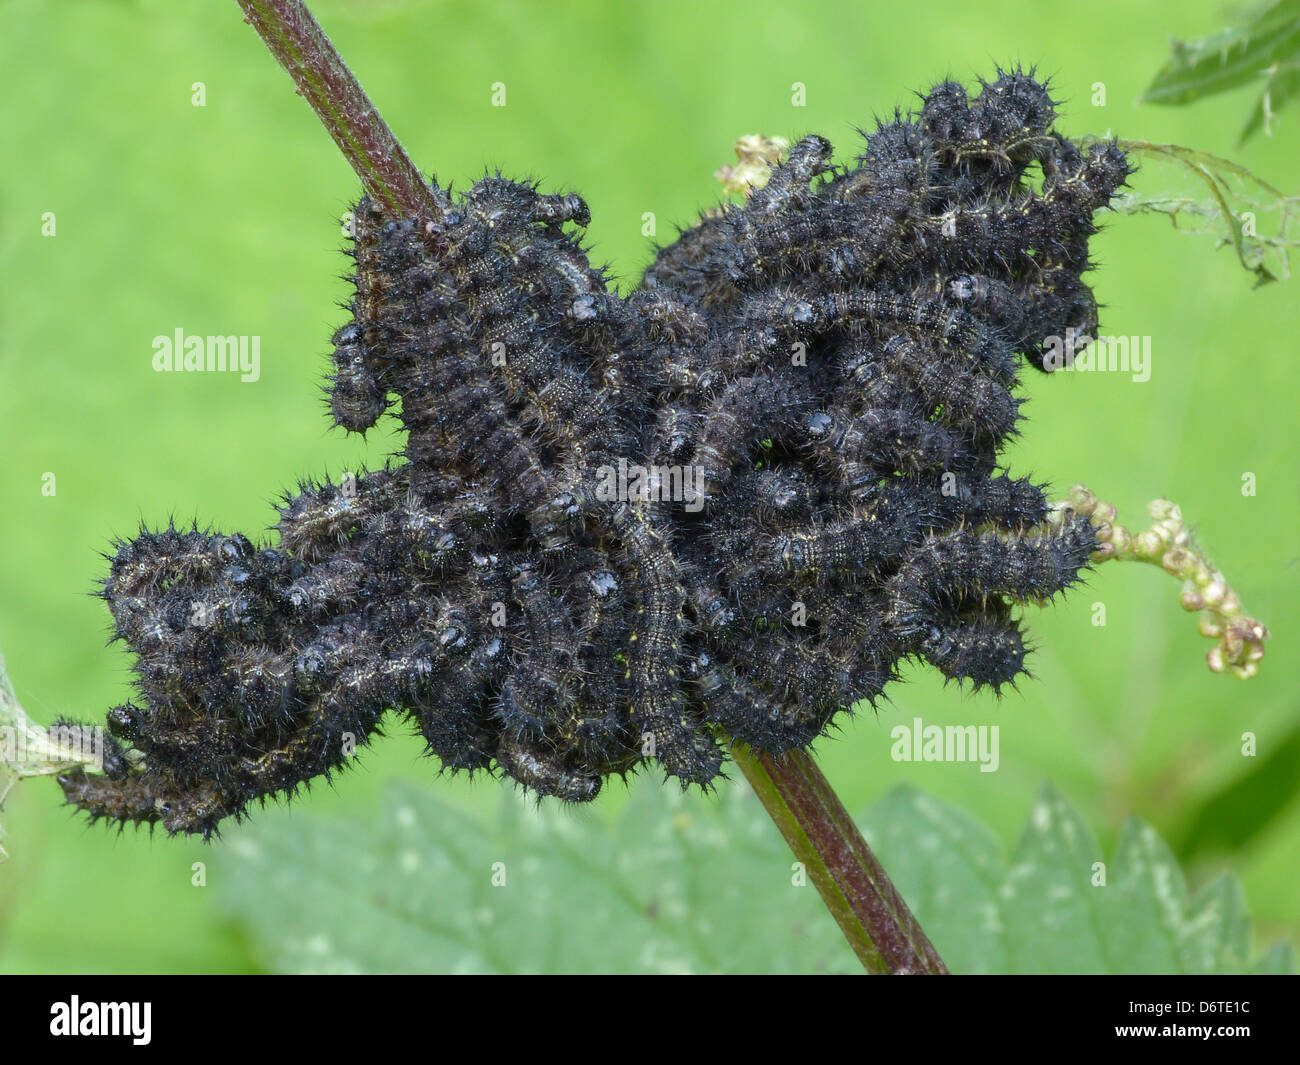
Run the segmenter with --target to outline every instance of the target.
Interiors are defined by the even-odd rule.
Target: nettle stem
[[[248,22],[295,83],[296,91],[307,101],[361,180],[367,192],[389,215],[400,219],[416,217],[428,223],[442,215],[428,185],[302,0],[238,0]]]
[[[819,892],[822,899],[864,967],[870,974],[948,974],[948,970],[875,857],[851,817],[813,759],[806,752],[794,750],[776,759],[736,744],[732,748],[732,756]]]
[[[804,752],[792,752],[778,761],[734,747],[735,760],[817,888],[827,906],[868,973],[948,973],[945,966],[873,855],[842,803],[813,761]],[[246,17],[329,132],[371,196],[394,219],[417,217],[429,222],[441,213],[426,183],[302,0],[237,0]]]

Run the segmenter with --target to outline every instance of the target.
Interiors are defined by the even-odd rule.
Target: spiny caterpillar
[[[430,185],[441,214],[430,226],[387,218],[365,197],[354,211],[352,320],[335,333],[329,404],[335,424],[362,434],[391,410],[405,426],[405,448],[382,470],[332,484],[301,484],[280,509],[277,546],[171,526],[118,544],[102,594],[134,662],[139,699],[109,712],[110,772],[63,776],[67,799],[91,815],[210,836],[223,819],[343,767],[390,710],[407,715],[446,770],[504,774],[539,794],[590,801],[606,779],[652,761],[683,783],[709,787],[723,772],[722,733],[773,754],[808,745],[856,701],[877,699],[906,657],[925,658],[951,679],[998,691],[1024,671],[1025,647],[1013,604],[1052,597],[1076,581],[1096,544],[1089,521],[1069,513],[1047,534],[1042,488],[998,469],[998,453],[1019,422],[1018,359],[1038,365],[1045,337],[1096,334],[1096,304],[1084,280],[1093,221],[1131,172],[1115,143],[1079,147],[1051,129],[1056,109],[1043,83],[1018,70],[999,73],[973,100],[953,81],[935,86],[916,113],[879,123],[853,165],[835,166],[823,137],[803,138],[743,204],[722,205],[657,253],[638,288],[621,295],[589,261],[577,233],[589,220],[583,200],[489,174],[461,195]],[[689,463],[707,487],[707,500],[607,499],[595,487],[621,461],[651,467]]]

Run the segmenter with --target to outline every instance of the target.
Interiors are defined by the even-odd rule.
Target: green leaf
[[[1278,821],[1295,800],[1300,789],[1300,727],[1299,723],[1277,738],[1271,737],[1263,757],[1242,760],[1248,768],[1199,801],[1196,807],[1183,811],[1171,841],[1184,861],[1209,854],[1228,854],[1240,852]]]
[[[618,818],[604,819],[599,810],[537,807],[506,791],[494,819],[470,818],[409,784],[392,788],[375,823],[272,814],[232,835],[212,863],[209,880],[266,968],[279,972],[852,973],[859,966],[811,886],[797,886],[789,852],[752,794],[736,786],[712,797],[682,794],[642,779]],[[1190,901],[1176,860],[1151,828],[1134,819],[1123,830],[1103,887],[1094,885],[1094,864],[1104,858],[1076,812],[1052,788],[1045,789],[1009,862],[996,836],[963,811],[905,787],[881,798],[861,820],[871,845],[952,971],[962,973],[1224,973],[1249,969],[1250,924],[1236,880],[1221,877]],[[1251,971],[1294,972],[1294,952],[1273,949]]]
[[[1255,113],[1241,134],[1242,141],[1262,127],[1267,130],[1267,116],[1295,95],[1294,57],[1300,54],[1300,0],[1277,0],[1262,7],[1246,25],[1224,29],[1199,40],[1173,43],[1171,56],[1141,98],[1141,102],[1178,106],[1262,80],[1266,83]]]
[[[1045,789],[1031,815],[999,892],[1004,918],[1012,917],[1004,932],[1012,972],[1083,973],[1113,971],[1106,952],[1107,939],[1102,910],[1102,897],[1088,882],[1094,866],[1103,857],[1084,822],[1056,791]],[[1055,944],[1049,954],[1042,951],[1045,941]]]
[[[596,811],[534,806],[504,789],[498,816],[488,821],[463,816],[427,793],[406,785],[392,788],[376,825],[272,814],[231,836],[210,874],[224,905],[252,937],[255,957],[276,972],[702,973],[735,972],[854,973],[859,965],[811,886],[794,886],[789,854],[753,795],[734,787],[715,797],[685,796],[640,780],[621,816],[610,825]]]
[[[1234,878],[1225,874],[1205,886],[1192,903],[1190,926],[1196,933],[1188,937],[1182,953],[1191,972],[1212,972],[1216,966],[1242,969],[1248,965],[1251,946],[1251,924],[1240,883]]]
[[[1293,60],[1288,62],[1275,64],[1269,68],[1264,89],[1238,139],[1239,145],[1261,130],[1267,135],[1271,135],[1273,120],[1277,112],[1300,93],[1300,62]]]
[[[1252,975],[1294,975],[1297,970],[1297,959],[1295,949],[1288,944],[1279,943],[1269,949],[1250,971]]]
[[[15,784],[23,778],[57,774],[78,765],[95,765],[98,756],[102,760],[102,736],[99,741],[99,756],[95,754],[91,736],[83,740],[80,732],[47,728],[33,723],[18,700],[6,669],[4,657],[0,653],[0,813],[3,813],[4,803]],[[0,819],[0,863],[7,860],[4,823]]]
[[[907,788],[898,790],[871,807],[863,832],[949,968],[956,973],[1014,973],[1189,974],[1295,970],[1294,952],[1287,948],[1271,950],[1250,969],[1251,928],[1238,882],[1230,877],[1219,878],[1189,900],[1185,879],[1172,853],[1150,826],[1133,818],[1125,825],[1109,862],[1074,809],[1053,788],[1045,787],[1010,860],[1004,859],[987,831],[962,811]]]

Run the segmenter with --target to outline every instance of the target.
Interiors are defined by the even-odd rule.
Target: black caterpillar
[[[459,197],[432,185],[442,215],[431,228],[385,218],[367,198],[355,207],[353,320],[336,333],[329,403],[336,424],[363,433],[392,408],[406,427],[405,449],[386,469],[333,484],[302,484],[280,509],[278,546],[257,547],[242,536],[170,528],[118,544],[102,594],[136,663],[138,701],[110,711],[107,772],[61,777],[67,799],[94,817],[161,824],[170,832],[212,834],[223,819],[343,767],[391,709],[409,716],[445,769],[503,773],[540,794],[589,801],[605,780],[651,759],[684,784],[711,785],[723,768],[722,733],[774,754],[808,745],[857,700],[876,700],[907,656],[925,657],[951,679],[997,690],[1023,673],[1025,649],[1013,603],[1052,596],[1076,582],[1095,544],[1089,522],[1073,515],[1047,535],[1042,488],[998,471],[998,452],[1018,423],[1017,355],[1038,367],[1044,337],[1096,333],[1096,305],[1084,281],[1093,220],[1131,173],[1115,143],[1081,148],[1053,131],[1054,102],[1032,73],[1001,72],[972,100],[952,81],[934,87],[917,113],[879,123],[854,165],[834,167],[824,138],[804,138],[745,204],[720,207],[659,252],[636,290],[621,296],[588,260],[576,232],[589,220],[583,200],[489,175]],[[620,464],[698,469],[705,499],[602,498],[599,476]]]

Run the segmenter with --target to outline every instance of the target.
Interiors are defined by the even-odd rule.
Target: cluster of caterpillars
[[[355,208],[353,319],[336,333],[329,401],[336,424],[362,434],[389,410],[403,422],[406,448],[380,472],[301,487],[283,502],[273,547],[235,536],[167,528],[119,544],[103,589],[119,637],[134,654],[139,699],[111,711],[105,773],[62,777],[68,799],[92,815],[210,835],[223,819],[342,767],[392,710],[408,716],[446,769],[502,773],[541,795],[589,801],[607,778],[651,760],[680,782],[708,786],[722,772],[725,736],[774,754],[806,746],[857,701],[876,699],[908,656],[926,659],[951,679],[998,690],[1025,670],[1017,603],[1049,598],[1076,581],[1096,543],[1087,520],[1069,515],[1048,526],[1042,488],[999,469],[998,452],[1017,427],[1019,362],[1039,363],[1046,337],[1096,333],[1096,305],[1084,280],[1094,218],[1131,173],[1114,143],[1081,148],[1053,131],[1054,102],[1030,72],[1001,72],[972,99],[952,81],[934,87],[916,113],[880,122],[851,166],[834,166],[826,139],[804,137],[745,202],[715,209],[658,254],[637,289],[621,296],[579,242],[589,216],[583,200],[489,175],[460,196],[432,184],[441,214],[432,225],[385,218],[368,198]],[[705,499],[608,499],[596,487],[619,461],[695,471]]]

